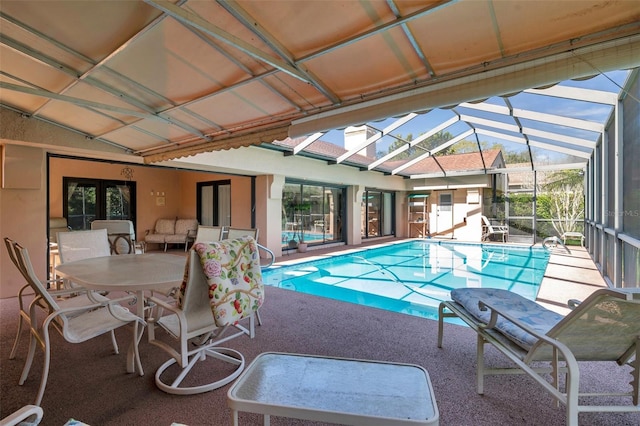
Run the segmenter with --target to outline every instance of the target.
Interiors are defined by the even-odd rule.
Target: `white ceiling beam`
[[[591,149],[587,152],[569,148],[563,147],[552,143],[539,141],[531,139],[529,141],[529,146],[543,149],[551,151],[565,154],[585,159],[586,160],[590,158],[592,154]]]
[[[472,103],[468,102],[464,102],[457,105],[460,107],[494,113],[504,115],[510,115],[510,111],[508,107],[504,105],[500,105],[492,104],[486,102]]]
[[[318,132],[308,137],[302,142],[294,147],[293,151],[294,155],[298,153],[306,148],[325,134],[324,132]]]
[[[571,87],[567,86],[554,85],[554,86],[544,89],[528,89],[523,91],[526,93],[535,94],[555,97],[567,99],[584,101],[610,105],[615,105],[617,101],[617,94],[609,92],[597,90]]]
[[[479,134],[525,145],[535,146],[536,147],[546,149],[551,151],[563,153],[583,158],[589,158],[591,154],[591,149],[586,151],[559,146],[550,142],[545,142],[527,139],[522,136],[517,136],[505,134],[498,132],[481,129],[476,129],[475,132]]]
[[[399,154],[416,145],[422,142],[432,136],[461,120],[458,115],[440,124],[421,135],[417,138],[413,140],[381,158],[373,162],[368,166],[368,170],[372,170],[379,165],[391,159]]]
[[[145,119],[153,119],[168,123],[171,121],[157,115],[141,111],[133,110],[102,103],[95,102],[47,91],[46,90],[33,88],[0,81],[0,88],[13,91],[24,93],[49,99],[54,99],[60,101],[67,102],[78,106],[103,110]]]
[[[568,163],[560,164],[538,165],[536,167],[536,171],[550,171],[573,170],[579,170],[584,168],[586,163]],[[523,173],[532,172],[531,168],[501,168],[497,169],[486,170],[488,174],[500,174]]]
[[[435,178],[450,177],[473,176],[485,174],[484,169],[479,169],[477,170],[465,170],[447,171],[446,174],[442,171],[434,173],[417,174],[409,176],[410,179],[426,179]],[[482,187],[484,185],[478,185]]]
[[[535,136],[583,147],[595,148],[596,142],[581,138],[573,137],[556,133],[539,130],[527,127],[520,128],[514,124],[510,124],[492,120],[466,115],[461,115],[461,120],[466,122],[485,126],[501,130],[510,131],[514,133],[520,133],[529,136]]]
[[[602,124],[586,120],[573,118],[555,114],[542,113],[519,108],[514,108],[511,112],[508,107],[500,105],[490,104],[484,103],[463,103],[458,106],[462,107],[507,116],[512,116],[516,118],[525,119],[564,126],[573,128],[601,133],[605,127]]]
[[[523,109],[513,109],[513,115],[514,117],[552,124],[601,133],[604,129],[604,124],[593,122],[588,120],[578,119],[559,115],[536,112]]]
[[[520,132],[520,128],[514,124],[505,123],[493,120],[481,118],[464,114],[461,114],[460,117],[461,121],[485,126],[518,133]]]
[[[339,164],[359,152],[363,149],[367,147],[371,144],[377,141],[382,137],[386,135],[415,118],[418,114],[414,113],[410,113],[405,116],[398,119],[388,126],[381,132],[377,132],[372,136],[368,138],[363,142],[359,144],[354,148],[345,153],[338,157],[336,161]]]
[[[551,132],[543,131],[526,127],[522,127],[522,133],[531,136],[535,136],[566,143],[569,144],[586,147],[593,149],[596,145],[596,141],[591,141],[586,139],[574,137],[569,136]]]
[[[390,153],[369,164],[368,166],[368,170],[371,170],[383,163],[390,160],[394,157],[403,152],[408,150],[411,146],[407,143]]]

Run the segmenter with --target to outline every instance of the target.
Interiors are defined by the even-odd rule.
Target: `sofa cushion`
[[[178,219],[175,224],[175,234],[178,235],[182,234],[186,235],[190,232],[195,238],[195,236],[198,226],[198,221],[195,219]]]
[[[177,219],[175,227],[175,234],[169,234],[165,236],[165,242],[170,243],[186,243],[189,236],[195,238],[197,230],[198,224],[197,220],[193,219]]]
[[[145,238],[145,242],[150,243],[158,243],[162,244],[166,242],[165,241],[166,234],[148,234]]]
[[[478,304],[481,300],[493,306],[498,310],[507,314],[541,334],[545,334],[556,324],[563,319],[563,316],[544,307],[511,291],[491,288],[462,288],[451,291],[451,298],[466,309],[474,317],[485,324],[489,322],[491,313],[489,309],[481,311]],[[497,321],[496,328],[511,340],[528,351],[539,340],[502,316]]]
[[[155,229],[154,233],[159,234],[175,234],[175,229],[176,219],[158,219],[155,225]]]

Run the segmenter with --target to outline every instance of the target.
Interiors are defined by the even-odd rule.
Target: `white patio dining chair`
[[[240,237],[246,236],[250,236],[257,241],[259,236],[259,228],[244,228],[228,227],[225,234],[224,239],[236,239]]]
[[[96,230],[77,231],[60,233],[57,234],[59,256],[61,264],[84,259],[111,255],[111,250],[109,242],[107,229],[98,229]],[[77,284],[65,281],[65,288],[78,287]]]
[[[224,226],[213,226],[199,225],[198,228],[195,239],[194,244],[200,242],[213,242],[222,240],[224,231]]]
[[[111,250],[111,254],[140,254],[144,252],[143,245],[139,242],[136,239],[135,229],[131,220],[95,220],[91,222],[91,230],[106,229],[107,231]]]
[[[27,281],[35,293],[35,299],[30,305],[29,316],[31,336],[27,358],[18,385],[23,385],[26,380],[32,364],[37,346],[43,350],[44,356],[44,363],[40,385],[34,405],[40,405],[43,397],[48,378],[51,353],[51,347],[50,328],[55,329],[68,343],[81,343],[107,333],[111,334],[114,351],[118,354],[118,347],[114,331],[123,326],[133,324],[133,338],[131,342],[139,371],[142,371],[138,350],[138,325],[145,325],[144,321],[124,307],[119,303],[131,300],[133,296],[129,296],[103,301],[97,297],[92,304],[81,306],[71,306],[62,308],[54,296],[50,294],[35,274],[27,249],[15,241],[13,245],[18,261]],[[39,309],[45,309],[47,316],[40,322],[37,316]],[[90,292],[85,292],[86,296],[91,300],[94,295]],[[84,291],[75,287],[72,292],[78,293]]]
[[[265,300],[257,244],[251,237],[243,237],[238,239],[207,243],[196,243],[190,253],[187,261],[185,278],[181,287],[177,306],[166,304],[163,300],[152,297],[151,301],[170,315],[148,319],[148,334],[149,342],[168,352],[172,357],[156,371],[155,380],[158,387],[168,393],[184,395],[206,392],[223,386],[238,377],[244,368],[244,357],[237,351],[219,345],[246,333],[231,327],[241,319],[253,315]],[[213,380],[194,377],[193,369],[199,361],[205,361],[207,357],[231,364],[235,368],[229,373],[226,367]],[[180,342],[178,351],[155,335],[158,326]],[[178,373],[162,374],[174,364],[178,365]],[[175,377],[170,383],[165,381],[168,376]],[[225,336],[229,328],[236,332]]]
[[[18,291],[19,312],[18,325],[15,339],[8,359],[15,359],[20,338],[22,334],[23,326],[31,328],[31,319],[29,310],[30,302],[35,296],[30,293],[31,287],[27,280],[25,285]],[[56,298],[58,304],[61,308],[80,307],[94,304],[96,300],[102,302],[108,301],[110,299],[98,294],[93,294],[93,300],[88,298],[86,292],[78,293],[77,289],[71,290],[50,290],[46,288],[51,296]],[[21,274],[26,279],[26,272],[18,260],[18,256],[15,250],[14,241],[6,236],[4,239],[8,254],[12,262]],[[41,308],[46,316],[47,308],[46,304],[40,301],[33,306]],[[50,280],[45,282],[49,284]]]

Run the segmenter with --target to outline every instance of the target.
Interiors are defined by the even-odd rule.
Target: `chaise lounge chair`
[[[640,412],[639,397],[640,368],[638,357],[640,353],[640,289],[600,289],[595,292],[564,317],[510,291],[487,288],[465,288],[452,291],[451,296],[453,300],[442,302],[439,308],[439,322],[438,347],[442,347],[444,317],[458,317],[477,332],[477,393],[483,394],[484,376],[494,374],[528,374],[552,394],[554,398],[566,405],[566,421],[569,426],[578,426],[578,412]],[[580,393],[580,361],[615,361],[619,366],[627,365],[631,367],[631,391],[626,393],[612,393],[586,394]],[[515,368],[487,368],[484,363],[484,347],[485,343],[490,343],[515,364]],[[632,405],[582,405],[578,398],[604,395],[631,396]],[[539,361],[550,362],[549,368],[541,368]],[[563,388],[560,383],[560,373],[566,374]],[[547,379],[545,373],[551,373],[551,383]]]

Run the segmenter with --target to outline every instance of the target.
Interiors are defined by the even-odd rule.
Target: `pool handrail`
[[[261,269],[264,269],[269,267],[272,266],[275,261],[275,255],[273,251],[266,247],[258,243],[257,242],[258,249],[266,252],[270,255],[270,259],[269,263],[265,265],[261,265]]]

